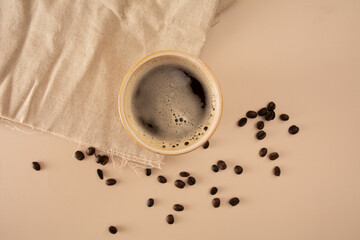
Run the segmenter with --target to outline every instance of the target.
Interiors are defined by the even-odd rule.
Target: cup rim
[[[177,50],[163,50],[161,51],[157,51],[147,55],[139,60],[132,66],[123,79],[120,89],[118,99],[118,108],[121,121],[124,128],[128,134],[138,145],[151,152],[162,155],[169,156],[173,156],[180,155],[191,152],[200,147],[210,139],[215,132],[220,122],[222,116],[223,108],[223,98],[221,88],[218,80],[215,75],[212,71],[205,63],[195,56],[189,54],[185,52]],[[190,59],[195,62],[201,66],[201,70],[208,73],[211,77],[211,81],[214,81],[217,87],[219,105],[218,116],[215,120],[214,118],[214,123],[210,125],[212,129],[209,129],[210,134],[205,138],[205,137],[200,140],[194,144],[179,150],[164,150],[152,147],[145,142],[138,138],[136,134],[132,130],[128,123],[123,106],[124,102],[123,99],[126,87],[129,80],[134,72],[141,66],[150,60],[157,57],[163,56],[168,55],[183,56]]]

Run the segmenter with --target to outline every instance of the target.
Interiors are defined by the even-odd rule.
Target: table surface
[[[96,176],[97,165],[91,156],[82,161],[74,161],[73,154],[77,145],[47,134],[26,134],[0,126],[0,141],[2,156],[0,162],[0,239],[162,239],[356,239],[360,239],[360,173],[359,149],[360,83],[360,1],[260,1],[242,0],[237,2],[221,16],[221,21],[210,32],[201,57],[212,69],[220,80],[224,97],[224,109],[221,124],[211,140],[209,150],[199,149],[186,155],[166,158],[163,170],[155,169],[150,177],[138,176],[129,168],[115,169],[109,164],[103,168],[105,177],[113,177],[119,182],[113,186],[108,186]],[[257,110],[272,100],[277,104],[276,113],[288,113],[291,120],[284,122],[277,119],[265,123],[266,138],[261,141],[255,139],[257,119],[252,119],[241,129],[235,124],[249,109]],[[196,185],[178,189],[173,184],[182,169],[188,171],[197,179]],[[218,186],[221,205],[218,209],[212,208],[209,190],[212,186]],[[275,161],[259,157],[258,152],[261,147],[267,147],[269,152],[277,151],[281,156]],[[214,174],[209,167],[221,158],[228,164],[227,170]],[[293,124],[300,126],[300,132],[296,135],[287,134],[288,127]],[[37,172],[31,168],[31,161],[40,161],[44,170]],[[240,205],[232,207],[226,202],[233,196],[239,197]],[[176,203],[184,204],[184,212],[174,212],[171,207]],[[166,215],[171,213],[175,216],[175,223],[169,226],[165,220]],[[168,184],[159,184],[155,178],[160,174],[168,178]],[[277,165],[282,169],[281,177],[275,177],[271,170]],[[236,175],[233,170],[235,165],[241,165],[245,171],[240,175]],[[151,197],[155,199],[155,205],[151,208],[146,207],[146,200]],[[120,231],[112,236],[107,229],[112,224]]]

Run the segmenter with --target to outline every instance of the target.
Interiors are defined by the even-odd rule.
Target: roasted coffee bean
[[[262,108],[258,111],[258,115],[261,116],[265,116],[268,111],[267,108],[263,107],[265,108]]]
[[[106,165],[108,163],[109,159],[107,155],[103,155],[102,158],[101,164],[104,165]]]
[[[83,160],[85,157],[83,153],[84,152],[78,151],[76,151],[74,155],[74,157],[78,160]]]
[[[187,172],[185,171],[184,171],[183,171],[178,174],[182,177],[187,177],[191,175]]]
[[[275,112],[273,111],[268,111],[265,116],[265,120],[269,121],[274,119],[275,117]]]
[[[259,155],[262,157],[266,156],[267,152],[267,148],[261,148],[259,152]]]
[[[220,202],[221,203],[219,198],[215,198],[212,200],[212,204],[214,208],[218,208],[220,206]]]
[[[219,170],[218,166],[214,164],[213,166],[212,164],[212,168],[213,172],[218,172]]]
[[[288,121],[289,119],[289,115],[285,114],[281,114],[280,117],[280,119],[284,121]]]
[[[280,176],[281,172],[280,168],[277,166],[275,166],[273,170],[274,175],[276,176]]]
[[[160,183],[164,183],[163,184],[167,182],[167,180],[163,175],[162,177],[161,175],[157,177],[157,179]]]
[[[245,118],[241,118],[238,122],[238,125],[239,127],[243,127],[247,122],[247,118],[243,117]]]
[[[194,185],[196,183],[196,179],[194,177],[190,176],[187,180],[188,184],[190,185]]]
[[[225,170],[227,167],[226,163],[222,160],[219,160],[217,163],[218,168],[221,170]]]
[[[147,200],[147,205],[148,207],[152,207],[154,204],[154,199],[150,198]]]
[[[248,111],[246,114],[247,117],[250,118],[256,118],[257,117],[257,113],[256,112],[251,110],[252,111]]]
[[[103,156],[101,155],[97,155],[95,159],[95,160],[99,165],[103,160]]]
[[[183,182],[183,181],[178,179],[178,181],[177,179],[174,183],[176,187],[181,188],[181,189],[185,187],[185,182]]]
[[[117,232],[117,228],[113,226],[110,226],[109,228],[109,232],[113,234],[116,234]]]
[[[218,191],[217,187],[213,187],[210,189],[210,193],[211,195],[215,195]]]
[[[298,133],[299,131],[299,127],[295,126],[297,125],[293,125],[289,128],[288,132],[293,135]]]
[[[206,142],[201,146],[205,149],[207,149],[209,146],[209,141],[208,141]]]
[[[279,156],[280,155],[276,152],[274,152],[270,154],[269,157],[270,160],[276,160]]]
[[[106,180],[106,185],[110,186],[116,184],[116,180],[111,178]]]
[[[173,224],[174,222],[174,218],[172,214],[168,214],[170,215],[167,215],[166,220],[168,224]]]
[[[33,169],[36,169],[34,170],[39,171],[41,168],[40,164],[37,162],[32,162],[32,165]]]
[[[97,173],[100,179],[102,180],[103,178],[103,171],[101,169],[97,169]]]
[[[276,104],[274,102],[270,102],[267,107],[268,110],[270,111],[274,111],[276,107]]]
[[[177,211],[183,211],[184,209],[184,207],[183,206],[179,204],[175,204],[173,207],[174,210]]]
[[[243,172],[243,168],[240,166],[238,165],[234,167],[234,169],[235,173],[239,175]]]
[[[239,198],[235,197],[233,199],[232,197],[229,201],[229,203],[231,206],[235,206],[240,202]]]
[[[146,168],[145,171],[146,176],[150,176],[151,174],[151,169],[150,168]]]
[[[262,130],[264,127],[264,122],[263,121],[259,121],[256,126],[258,128],[256,129]]]
[[[86,154],[89,156],[93,155],[95,152],[95,148],[94,147],[90,147],[86,150]]]
[[[259,140],[261,140],[265,138],[266,136],[266,132],[265,132],[262,130],[260,131],[256,134],[256,138]]]

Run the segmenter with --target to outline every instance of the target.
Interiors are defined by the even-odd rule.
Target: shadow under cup
[[[125,77],[122,83],[119,96],[119,111],[122,123],[132,139],[143,147],[155,153],[167,155],[176,155],[189,152],[203,145],[211,136],[219,124],[222,112],[222,96],[219,84],[215,76],[211,71],[201,60],[184,52],[169,50],[156,52],[141,59],[132,67]]]

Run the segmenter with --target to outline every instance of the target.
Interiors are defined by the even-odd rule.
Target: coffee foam
[[[154,148],[168,150],[179,150],[192,145],[200,140],[212,123],[214,117],[216,102],[216,98],[213,94],[211,89],[215,87],[197,67],[189,64],[179,58],[166,56],[146,63],[139,68],[134,74],[127,86],[124,104],[127,114],[127,120],[131,128],[134,132],[141,140]],[[204,95],[200,94],[202,88]]]

